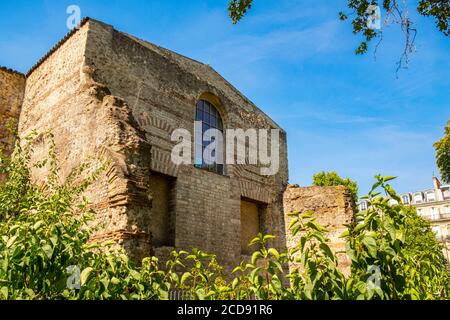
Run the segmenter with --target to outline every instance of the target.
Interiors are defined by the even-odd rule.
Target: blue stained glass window
[[[200,100],[197,104],[196,115],[196,121],[202,121],[202,136],[204,136],[205,132],[210,129],[216,129],[220,131],[223,136],[223,123],[219,113],[215,107],[210,103],[204,100]],[[207,164],[204,159],[196,159],[195,164],[196,167],[220,174],[224,175],[224,165],[216,163],[211,164]],[[207,142],[203,141],[203,143],[197,143],[196,148],[202,147],[202,156],[206,147],[212,142]],[[213,152],[212,156],[215,156],[216,152]],[[218,147],[224,148],[223,145]],[[222,149],[222,155],[224,152]]]

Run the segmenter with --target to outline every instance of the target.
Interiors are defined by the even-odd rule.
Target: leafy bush
[[[7,174],[8,179],[0,184],[0,299],[154,299],[162,297],[168,291],[165,280],[166,273],[159,272],[155,258],[148,258],[144,260],[141,267],[137,268],[120,249],[114,249],[111,243],[97,244],[89,243],[91,229],[87,226],[93,214],[87,207],[86,199],[80,200],[80,195],[101,173],[104,166],[100,166],[91,173],[86,172],[90,165],[86,162],[71,173],[64,184],[59,184],[58,167],[52,136],[48,135],[50,146],[49,156],[40,162],[31,164],[32,141],[35,133],[24,140],[23,147],[18,143],[12,161],[1,156],[1,172]],[[30,171],[45,166],[49,167],[48,183],[41,188],[30,180]],[[80,290],[68,288],[67,284],[74,269],[80,269]]]
[[[430,228],[422,218],[418,216],[414,208],[401,205],[390,206],[388,197],[383,197],[376,191],[380,188],[385,191],[386,195],[400,203],[401,201],[399,197],[388,183],[393,177],[385,177],[377,176],[377,181],[368,196],[369,208],[365,213],[358,214],[357,219],[358,223],[355,227],[351,226],[346,234],[347,242],[347,252],[352,260],[352,275],[350,279],[359,290],[357,298],[368,299],[375,297],[382,299],[437,299],[447,297],[449,277],[444,261],[442,249]],[[380,276],[380,285],[375,287],[366,281],[374,275],[367,272],[372,269]],[[423,233],[422,237],[416,238],[417,233]],[[427,242],[420,243],[426,236]]]
[[[323,171],[318,173],[313,176],[313,186],[345,186],[350,192],[355,203],[359,202],[358,201],[358,186],[357,182],[352,180],[349,178],[342,178],[335,172],[325,172]]]
[[[5,299],[170,299],[172,292],[181,291],[184,299],[310,299],[447,299],[449,278],[440,246],[426,221],[418,216],[414,208],[392,205],[376,191],[382,188],[390,198],[399,199],[388,183],[391,177],[377,177],[377,182],[368,197],[369,209],[357,215],[357,225],[348,225],[348,230],[341,236],[347,239],[347,252],[352,261],[351,276],[345,277],[339,269],[337,257],[330,249],[326,229],[318,225],[312,213],[293,213],[290,232],[300,239],[295,247],[286,252],[279,252],[267,245],[272,236],[259,234],[251,243],[256,249],[248,263],[243,262],[230,274],[226,275],[214,256],[198,250],[173,252],[162,270],[156,257],[145,258],[139,265],[129,260],[125,253],[112,242],[90,243],[92,229],[88,226],[94,214],[88,207],[87,201],[81,196],[88,186],[101,175],[107,165],[89,161],[77,168],[61,184],[55,149],[51,135],[47,135],[50,148],[48,157],[36,163],[31,163],[33,134],[16,146],[16,151],[11,161],[0,155],[0,173],[7,173],[7,179],[0,183],[0,300]],[[31,171],[46,166],[49,170],[46,186],[39,186],[31,180]]]
[[[450,183],[450,120],[448,120],[447,125],[445,129],[445,133],[443,138],[434,144],[436,152],[436,162],[441,174],[441,177],[445,182]]]

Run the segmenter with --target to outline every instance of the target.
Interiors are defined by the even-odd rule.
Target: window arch
[[[201,123],[201,137],[204,137],[205,133],[210,129],[217,129],[223,136],[223,123],[222,118],[216,107],[208,101],[202,99],[197,102],[196,111],[196,125]],[[205,159],[204,153],[206,148],[215,140],[209,141],[204,141],[204,139],[199,139],[202,141],[198,141],[196,136],[195,148],[196,146],[195,155],[196,153],[195,164],[196,167],[220,174],[224,175],[224,165],[222,160],[221,163],[217,163],[214,159]],[[222,140],[222,143],[215,152],[221,152],[222,157],[224,153],[224,145]],[[217,156],[213,151],[212,156],[215,157]]]

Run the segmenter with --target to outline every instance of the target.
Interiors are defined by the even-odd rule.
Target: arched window
[[[215,140],[209,141],[205,141],[204,137],[206,132],[210,129],[217,129],[223,137],[223,123],[220,115],[216,108],[209,102],[205,100],[199,100],[197,104],[196,113],[196,124],[201,122],[201,136],[200,140],[196,139],[196,151],[195,166],[206,170],[220,174],[224,174],[224,166],[222,160],[220,164],[214,161],[217,157],[216,152],[221,152],[222,158],[224,153],[224,146],[223,142],[218,146],[218,150],[212,153],[212,159],[204,156],[205,149]]]

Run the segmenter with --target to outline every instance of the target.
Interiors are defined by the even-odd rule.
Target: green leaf
[[[235,278],[232,283],[232,288],[234,291],[239,284],[240,282],[241,281],[237,278]]]
[[[347,20],[348,16],[342,12],[339,12],[339,18],[342,22],[343,21]]]
[[[192,277],[192,274],[189,272],[187,272],[182,275],[180,285],[183,286],[184,286],[187,280]]]
[[[253,270],[252,271],[250,274],[250,278],[251,278],[253,282],[256,282],[256,278],[261,269],[259,266],[258,268],[256,268]]]
[[[37,230],[43,225],[44,221],[41,220],[37,222],[33,225],[32,229],[36,231]]]
[[[0,292],[3,298],[2,300],[8,300],[8,287],[2,287],[0,290]]]
[[[25,292],[31,301],[32,300],[34,299],[36,295],[34,291],[31,289],[27,288],[26,290],[25,288]]]
[[[393,180],[397,178],[396,176],[386,176],[385,178],[384,176],[384,181],[387,182]]]
[[[261,243],[261,239],[258,237],[253,239],[252,239],[250,243],[249,242],[249,246],[253,246],[257,244],[260,244]]]
[[[366,293],[367,289],[366,283],[362,281],[359,281],[355,286],[355,287],[359,292],[363,294]]]
[[[243,268],[240,266],[236,267],[235,267],[232,272],[233,273],[235,273],[239,271],[243,271]]]
[[[366,247],[372,257],[376,257],[377,251],[377,244],[375,239],[369,236],[365,236],[362,241],[363,243]]]
[[[81,279],[81,284],[82,286],[86,284],[91,274],[94,269],[91,267],[87,267],[81,272],[80,281]]]
[[[277,275],[273,275],[271,281],[271,283],[273,287],[275,290],[276,291],[281,291],[282,289],[282,285],[281,281]]]
[[[288,230],[289,228],[289,230],[293,228],[293,226],[299,222],[299,218],[295,218],[291,220],[290,224]]]
[[[55,235],[49,238],[53,246],[53,247],[57,247],[56,246],[58,243],[58,237]]]
[[[396,253],[394,249],[390,247],[386,247],[384,250],[388,255],[392,256],[396,256]]]
[[[9,239],[6,244],[6,248],[10,248],[15,242],[17,238],[17,236],[14,236],[10,238]]]
[[[262,253],[259,251],[255,251],[257,252],[254,252],[252,256],[251,263],[252,265],[256,265],[256,262],[262,257]]]
[[[268,253],[274,257],[278,260],[280,257],[280,255],[278,251],[274,248],[270,248],[268,251]]]
[[[276,237],[272,235],[265,235],[263,238],[263,239],[265,242],[272,239],[275,239]]]
[[[275,261],[271,261],[270,260],[269,265],[276,267],[281,273],[283,273],[283,269],[281,264],[279,263],[281,262]]]
[[[350,231],[347,229],[338,237],[341,238],[345,238],[349,236],[350,235]]]
[[[132,270],[131,268],[130,273],[130,274],[134,279],[139,281],[140,279],[141,281],[141,274],[135,270]]]
[[[320,247],[325,254],[327,256],[334,261],[335,259],[335,257],[329,246],[325,243],[321,243],[320,246]]]
[[[43,252],[44,252],[48,259],[51,259],[53,255],[53,248],[48,244],[47,244],[42,247]]]
[[[111,268],[113,273],[116,273],[116,264],[114,260],[113,256],[109,255],[106,259],[107,259],[107,261]]]
[[[110,281],[108,277],[105,277],[101,279],[100,282],[104,287],[105,290],[107,290],[109,285]]]

